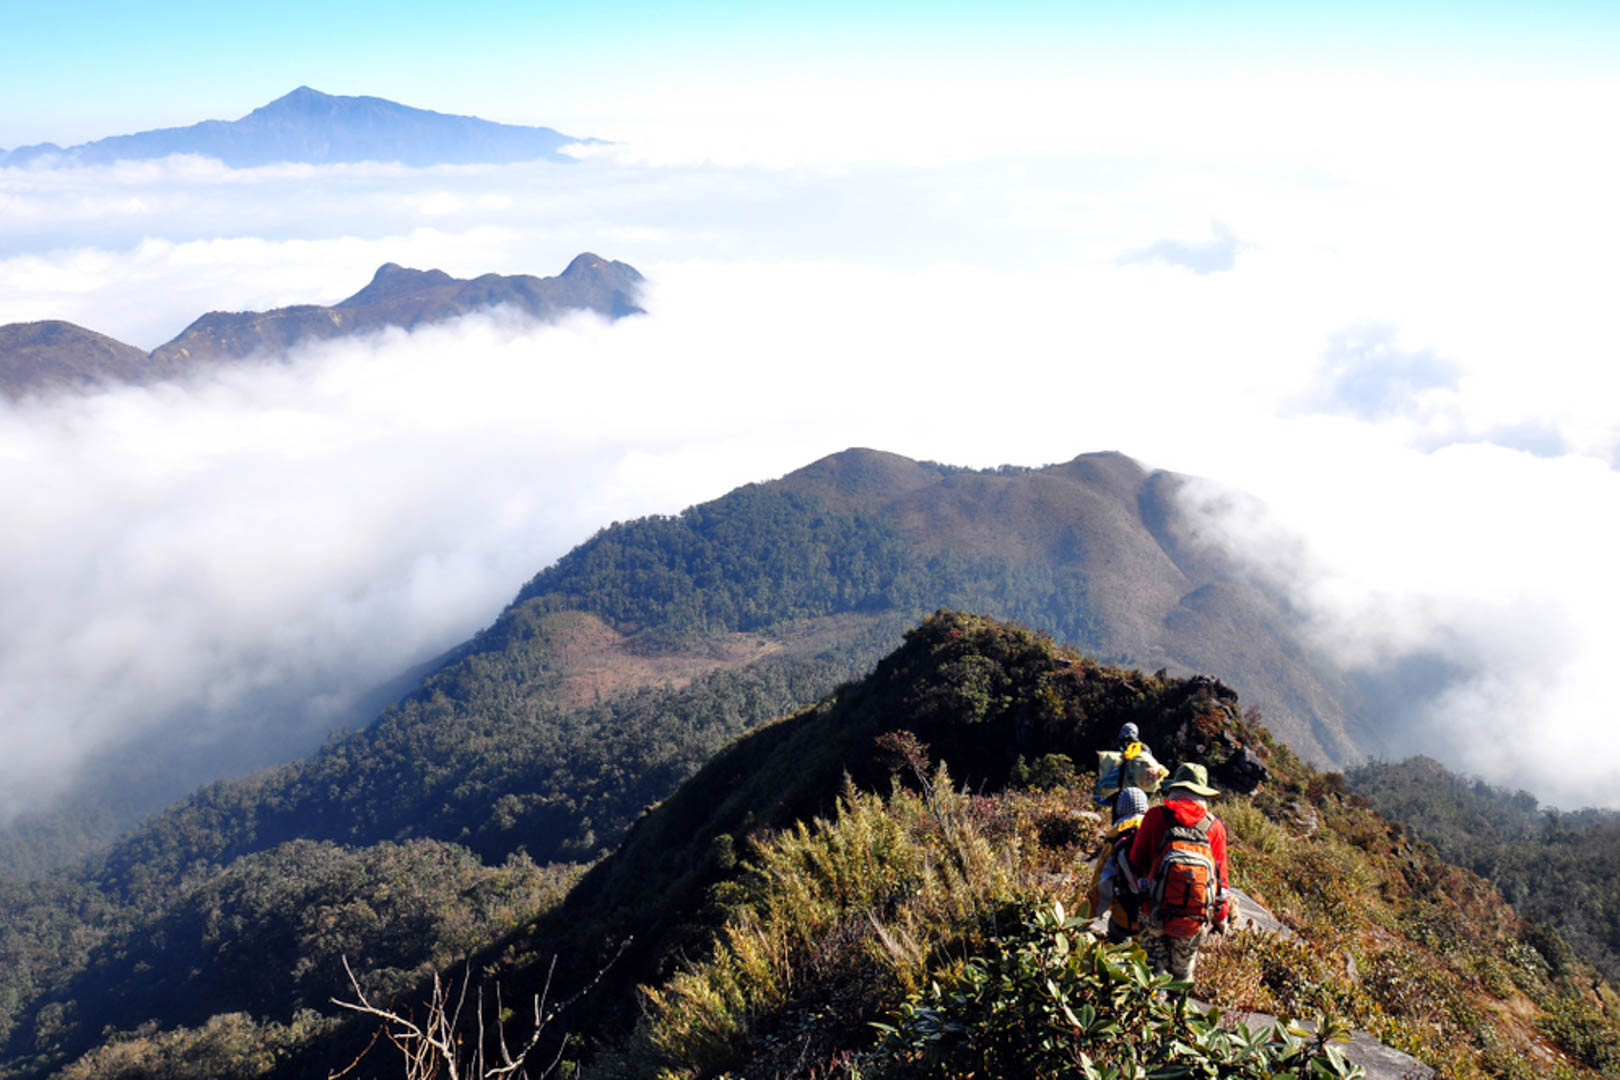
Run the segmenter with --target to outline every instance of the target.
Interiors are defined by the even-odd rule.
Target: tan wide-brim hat
[[[1184,763],[1179,766],[1173,776],[1164,786],[1167,791],[1176,788],[1184,788],[1196,794],[1206,797],[1218,796],[1221,792],[1208,785],[1208,773],[1206,767],[1200,764]]]

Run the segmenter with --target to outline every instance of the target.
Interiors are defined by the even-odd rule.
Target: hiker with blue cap
[[[1140,731],[1135,723],[1127,722],[1119,729],[1117,750],[1098,751],[1098,779],[1093,789],[1093,798],[1098,804],[1106,805],[1112,802],[1124,788],[1135,787],[1150,797],[1159,790],[1160,783],[1170,772],[1158,762],[1141,738]]]

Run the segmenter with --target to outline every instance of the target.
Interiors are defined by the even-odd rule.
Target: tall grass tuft
[[[846,781],[834,821],[815,820],[754,844],[739,895],[708,959],[692,964],[659,987],[643,987],[644,1019],[626,1063],[643,1075],[682,1077],[715,1071],[738,1059],[754,1035],[752,1021],[818,989],[822,975],[846,985],[851,968],[863,972],[870,990],[888,999],[923,986],[930,964],[944,959],[948,939],[959,939],[964,927],[984,927],[1015,893],[1016,844],[992,846],[975,814],[972,796],[956,791],[942,766],[929,777],[921,795],[898,786],[886,797],[859,791]]]

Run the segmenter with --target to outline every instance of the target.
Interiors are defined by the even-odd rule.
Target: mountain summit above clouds
[[[541,320],[556,318],[569,309],[587,309],[614,318],[643,312],[635,302],[642,275],[629,265],[584,252],[556,277],[486,274],[471,280],[455,278],[439,270],[419,271],[389,263],[379,268],[368,287],[333,306],[301,305],[261,312],[211,312],[196,320],[177,337],[150,354],[155,368],[179,370],[192,363],[237,359],[258,353],[274,353],[306,340],[319,340],[393,327],[407,328],[449,319],[475,311],[509,304]]]
[[[209,312],[151,354],[70,323],[55,321],[0,325],[0,395],[10,397],[112,383],[148,383],[183,376],[204,365],[281,352],[305,341],[330,339],[393,327],[411,328],[498,306],[512,306],[543,322],[557,318],[569,310],[589,310],[614,319],[644,311],[636,304],[643,276],[629,264],[586,253],[576,256],[559,276],[486,274],[470,280],[455,278],[439,270],[413,270],[390,262],[379,268],[368,286],[333,306],[299,305],[262,312]]]
[[[601,141],[570,137],[549,128],[506,124],[410,107],[376,97],[331,95],[303,86],[234,121],[207,120],[187,127],[158,129],[109,137],[65,149],[49,142],[0,152],[0,166],[49,165],[99,165],[187,154],[216,158],[233,169],[284,163],[330,164],[370,161],[415,165],[508,163],[535,160],[569,162],[574,159],[558,151],[565,145]]]

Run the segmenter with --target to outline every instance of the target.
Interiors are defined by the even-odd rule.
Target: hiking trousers
[[[1209,935],[1209,929],[1204,927],[1191,937],[1181,938],[1168,936],[1160,929],[1150,925],[1142,934],[1141,943],[1147,957],[1150,969],[1155,973],[1168,973],[1177,981],[1192,982],[1198,951]]]

